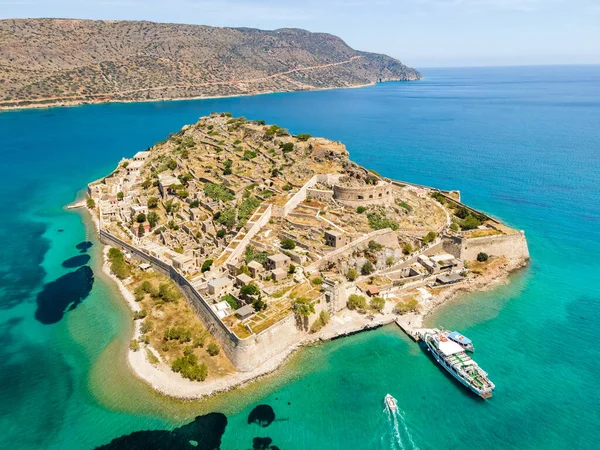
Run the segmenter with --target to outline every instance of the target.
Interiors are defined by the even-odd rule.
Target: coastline
[[[58,107],[74,107],[88,105],[117,104],[164,102],[186,101],[237,98],[284,93],[323,91],[342,89],[357,89],[377,85],[377,81],[371,83],[347,86],[339,86],[333,87],[291,90],[273,91],[255,92],[244,94],[213,96],[205,96],[183,97],[144,99],[126,100],[119,99],[117,100],[101,100],[97,101],[89,100],[79,100],[50,103],[35,103],[24,106],[4,106],[0,105],[0,113],[4,112],[28,110],[47,109]],[[394,82],[415,81],[420,80],[389,80],[384,83]]]
[[[307,346],[320,344],[333,340],[371,330],[394,323],[401,327],[422,328],[423,321],[437,308],[462,293],[469,292],[479,292],[493,289],[495,285],[508,282],[510,274],[528,265],[526,261],[509,261],[491,272],[441,290],[427,303],[419,313],[412,313],[399,316],[393,312],[394,305],[388,301],[383,313],[371,318],[367,315],[348,310],[335,317],[320,331],[302,340],[269,359],[251,372],[238,372],[219,378],[209,379],[202,382],[191,381],[172,371],[151,346],[143,346],[138,352],[127,348],[127,363],[133,375],[159,393],[167,397],[183,400],[201,399],[242,387],[280,370],[295,352]],[[139,311],[140,307],[126,285],[111,272],[107,254],[110,246],[102,244],[102,270],[117,286],[120,294],[132,312]],[[129,338],[138,339],[141,335],[139,321],[135,321],[133,335]],[[146,349],[154,354],[160,362],[156,364],[149,363],[146,353]],[[98,219],[85,207],[85,209],[99,233]]]

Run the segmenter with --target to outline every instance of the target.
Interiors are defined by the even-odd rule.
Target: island
[[[422,79],[419,72],[386,55],[354,50],[338,37],[325,33],[314,33],[299,29],[260,30],[256,29],[156,23],[144,21],[114,21],[63,19],[0,19],[0,110],[110,102],[132,102],[249,95],[263,93],[354,87],[389,81],[405,81]]]
[[[189,398],[205,396],[237,386],[276,369],[296,348],[395,322],[405,328],[419,327],[424,316],[458,291],[486,289],[491,282],[528,263],[529,253],[524,233],[462,203],[459,191],[447,191],[388,178],[351,161],[344,144],[306,134],[294,135],[282,127],[225,113],[213,113],[149,148],[119,162],[112,174],[89,184],[86,205],[105,245],[105,269],[116,281],[132,309],[135,329],[127,359],[136,374],[164,395]]]

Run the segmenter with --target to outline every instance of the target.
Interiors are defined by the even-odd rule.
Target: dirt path
[[[174,88],[188,88],[221,85],[226,85],[247,84],[256,83],[286,76],[293,73],[306,71],[317,70],[347,64],[355,60],[362,58],[361,56],[354,56],[349,59],[344,61],[333,63],[298,68],[258,78],[242,80],[236,80],[218,81],[195,84],[178,84],[161,86],[110,92],[84,95],[63,96],[38,98],[27,100],[8,101],[0,102],[0,108],[7,103],[13,105],[21,103],[36,103],[54,101],[67,101],[88,98],[109,97],[140,92],[156,91]]]

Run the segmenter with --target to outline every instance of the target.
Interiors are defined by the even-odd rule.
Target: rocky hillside
[[[393,80],[418,80],[421,76],[417,71],[386,55],[355,51],[336,36],[297,29],[282,29],[271,31],[243,28],[218,28],[205,26],[121,21],[99,21],[52,19],[0,19],[0,108],[56,104],[237,95],[279,91],[290,91],[353,86]]]

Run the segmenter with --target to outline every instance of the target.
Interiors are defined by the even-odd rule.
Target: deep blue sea
[[[600,66],[427,69],[421,82],[380,84],[372,87],[208,100],[100,105],[0,113],[0,449],[90,449],[113,442],[108,448],[207,448],[222,439],[222,449],[276,448],[285,449],[511,449],[597,449],[600,424],[600,144]],[[497,386],[493,399],[483,402],[454,381],[393,326],[303,350],[276,375],[214,399],[183,403],[162,398],[130,375],[124,357],[131,330],[131,318],[113,284],[99,271],[100,246],[83,214],[63,209],[89,182],[110,172],[121,157],[134,154],[211,111],[223,111],[346,143],[352,159],[389,177],[461,191],[463,200],[526,232],[532,259],[530,267],[513,275],[510,282],[485,293],[465,295],[442,307],[428,322],[462,331],[476,342],[476,358]],[[271,405],[276,419],[266,428],[248,422],[256,405]],[[402,413],[392,417],[382,412],[382,397],[389,392],[398,399]]]

